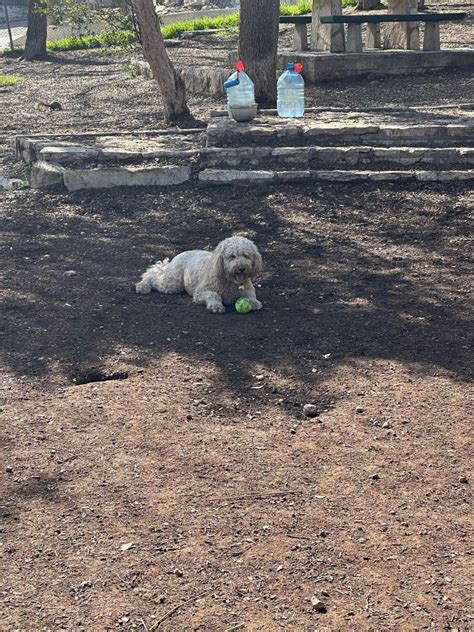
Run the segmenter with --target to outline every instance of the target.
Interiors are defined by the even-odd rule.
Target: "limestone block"
[[[43,189],[63,184],[63,179],[65,171],[64,167],[43,161],[40,161],[33,164],[30,181],[30,187],[37,189]]]
[[[199,181],[204,184],[262,184],[269,183],[275,179],[275,172],[271,171],[246,171],[210,169],[205,169],[199,173]]]
[[[397,140],[405,140],[410,143],[414,141],[419,142],[423,140],[427,142],[431,138],[435,138],[439,141],[447,136],[446,126],[440,125],[393,125],[389,127],[382,127],[380,131],[380,139]]]
[[[379,131],[379,126],[361,124],[357,125],[332,124],[334,125],[318,126],[308,126],[304,132],[304,137],[311,138],[318,138],[332,136],[338,136],[342,139],[351,138],[355,136],[364,135],[377,134]]]
[[[420,171],[416,173],[416,178],[421,181],[443,182],[448,181],[474,181],[474,170],[467,170],[463,171],[455,170],[450,171]]]
[[[311,148],[299,147],[285,147],[281,148],[274,148],[271,152],[272,158],[277,159],[279,163],[284,164],[291,165],[291,164],[304,166],[308,164],[310,157]]]
[[[158,167],[135,167],[84,169],[76,169],[66,170],[64,174],[64,184],[70,190],[109,188],[120,186],[167,186],[178,185],[189,180],[191,176],[191,168],[186,166],[162,166]]]
[[[276,175],[278,180],[284,182],[295,182],[308,180],[312,179],[312,172],[309,170],[296,170],[292,171],[278,171]]]
[[[47,146],[40,150],[39,155],[41,160],[54,163],[61,164],[74,161],[82,162],[99,157],[99,151],[91,147],[80,145],[54,145],[52,146]]]
[[[319,170],[317,171],[312,171],[312,178],[319,180],[326,180],[331,181],[348,182],[368,179],[368,172],[360,171],[326,170]]]
[[[199,149],[180,150],[176,150],[156,149],[158,150],[143,151],[139,154],[143,159],[147,160],[155,158],[176,158],[181,159],[192,158],[199,155],[200,151]]]
[[[376,181],[398,181],[410,179],[414,179],[414,172],[412,171],[386,170],[388,171],[372,171],[368,172],[368,179]]]
[[[123,147],[116,147],[111,146],[105,147],[100,149],[100,156],[103,161],[116,161],[137,158],[141,158],[141,152],[137,151],[138,150],[132,148],[128,149]]]
[[[277,129],[277,139],[293,139],[297,137],[302,134],[303,130],[303,125],[287,124]]]
[[[183,78],[187,91],[192,94],[201,94],[215,96],[225,96],[224,83],[228,77],[229,71],[224,68],[218,68],[210,66],[200,66],[196,67],[189,67],[181,69],[181,77]]]

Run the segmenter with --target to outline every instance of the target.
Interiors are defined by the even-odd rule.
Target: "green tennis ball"
[[[252,310],[252,305],[250,300],[246,298],[242,297],[240,297],[235,303],[235,308],[237,312],[241,314],[245,314],[251,312]]]

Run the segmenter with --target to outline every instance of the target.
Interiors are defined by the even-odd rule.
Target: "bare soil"
[[[355,630],[472,630],[472,530],[470,508],[472,481],[472,365],[469,290],[472,271],[470,221],[474,197],[468,185],[356,185],[271,187],[264,189],[121,189],[70,194],[24,190],[0,193],[3,232],[4,292],[0,512],[0,630],[141,630],[222,632],[233,629],[314,631]],[[4,60],[1,66],[28,79],[3,97],[9,136],[31,129],[49,131],[149,127],[159,123],[159,103],[153,84],[129,77],[116,57],[105,59],[91,53],[68,54],[46,64],[20,65]],[[135,295],[133,283],[153,260],[195,247],[211,248],[231,233],[242,233],[256,240],[266,265],[257,290],[265,308],[259,313],[212,315],[185,296]],[[401,88],[412,79],[376,82],[380,103],[468,101],[466,76],[428,76],[416,92]],[[340,84],[312,89],[315,104],[352,98],[362,105],[370,97],[365,84]],[[42,92],[71,106],[53,115],[36,112],[28,104]],[[304,417],[305,403],[317,406],[317,417]],[[204,117],[209,102],[194,103]],[[324,608],[311,604],[312,596],[323,602]]]

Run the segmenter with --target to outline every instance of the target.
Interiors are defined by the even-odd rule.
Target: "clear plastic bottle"
[[[244,65],[242,61],[238,61],[235,66],[236,70],[223,85],[227,92],[227,103],[229,114],[230,114],[230,106],[250,106],[255,104],[255,91],[253,82],[250,78],[244,71]]]
[[[288,69],[280,77],[277,83],[277,111],[279,116],[286,118],[302,117],[304,114],[304,80],[300,73],[302,69],[302,64],[298,64],[288,63]]]

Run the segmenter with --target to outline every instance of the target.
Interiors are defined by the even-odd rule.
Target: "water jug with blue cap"
[[[227,94],[227,108],[230,116],[238,120],[244,121],[251,120],[255,116],[257,107],[255,99],[255,92],[254,85],[252,81],[245,71],[243,62],[240,59],[235,66],[236,69],[224,84]]]

